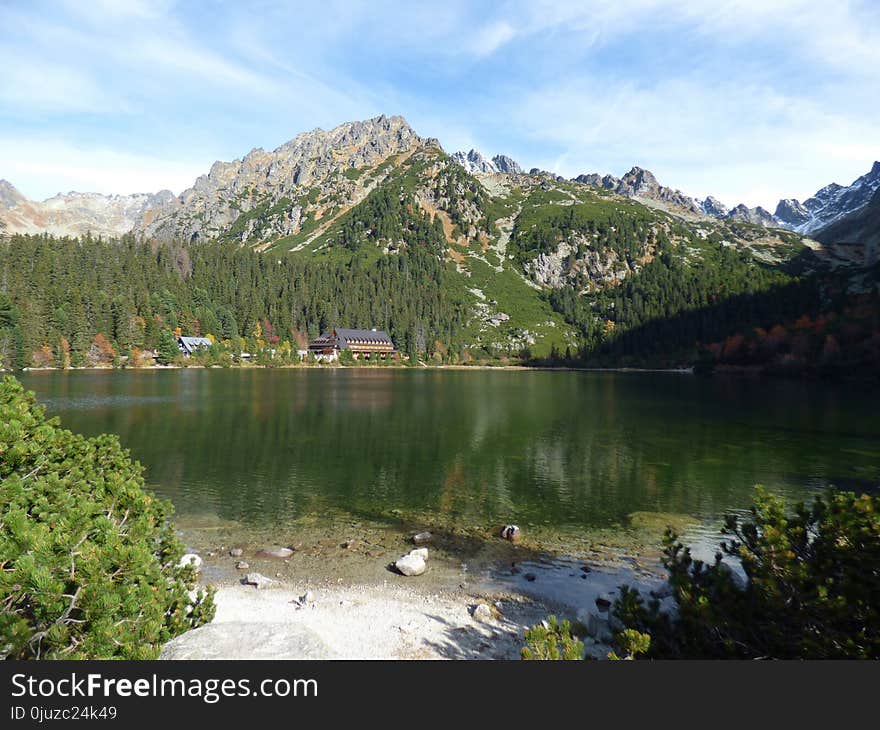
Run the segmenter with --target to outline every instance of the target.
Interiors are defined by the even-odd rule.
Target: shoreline
[[[26,367],[19,371],[0,368],[0,372],[8,373],[75,372],[143,372],[189,370],[348,370],[356,371],[415,370],[501,371],[570,372],[623,373],[652,373],[686,375],[694,375],[694,367],[670,368],[651,368],[617,367],[608,368],[555,366],[551,367],[522,365],[490,365],[486,364],[474,365],[443,365],[421,363],[417,366],[401,365],[362,366],[354,365],[310,365],[296,364],[274,365],[259,365],[255,364],[226,366],[214,365],[160,365],[134,368],[103,366],[86,366],[65,368],[49,367]]]
[[[437,535],[428,545],[427,572],[406,578],[390,567],[395,560],[415,547],[411,541],[392,535],[388,549],[376,550],[370,541],[351,547],[327,543],[298,544],[286,559],[263,556],[257,542],[243,547],[201,550],[200,585],[214,585],[217,614],[211,623],[176,638],[163,647],[162,659],[519,659],[526,629],[554,615],[571,621],[583,635],[586,655],[604,660],[610,651],[615,626],[608,607],[625,583],[647,593],[665,584],[665,573],[655,556],[638,556],[623,550],[594,551],[591,556],[562,554],[510,543],[501,539],[488,541],[480,554],[457,551]],[[259,588],[249,582],[255,573],[269,580]]]

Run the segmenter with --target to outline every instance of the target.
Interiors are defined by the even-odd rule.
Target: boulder
[[[252,585],[259,590],[274,587],[278,582],[259,573],[253,572],[255,573],[247,573],[245,580],[245,584]]]
[[[249,568],[249,564],[247,562],[243,561],[239,561],[235,564],[235,568],[239,570],[246,570]]]
[[[202,558],[198,555],[194,553],[187,553],[182,556],[179,562],[179,566],[183,567],[189,565],[193,565],[197,570],[201,567],[202,563]]]
[[[232,557],[239,557],[243,556],[243,549],[238,547],[237,547],[230,550],[229,555]]]
[[[473,610],[473,617],[476,621],[487,622],[494,620],[494,614],[491,607],[488,604],[480,603]]]
[[[294,550],[288,547],[276,546],[271,546],[257,552],[255,556],[262,558],[271,558],[286,559],[293,555]]]
[[[422,554],[422,550],[415,550],[395,561],[395,567],[403,576],[417,576],[423,574],[426,569],[427,550],[423,549],[425,554]]]
[[[423,531],[414,535],[412,538],[412,542],[415,544],[423,544],[428,543],[432,541],[433,537],[432,533],[427,531]]]

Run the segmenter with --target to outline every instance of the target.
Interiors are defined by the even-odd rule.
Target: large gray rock
[[[257,659],[330,659],[337,656],[318,635],[309,629],[295,623],[270,623],[223,622],[209,624],[184,634],[167,643],[162,649],[160,658],[166,660],[205,660],[228,659],[238,660]]]

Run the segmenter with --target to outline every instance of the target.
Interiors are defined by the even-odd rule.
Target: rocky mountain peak
[[[135,232],[146,237],[175,238],[187,240],[215,238],[258,206],[275,209],[281,205],[265,233],[277,237],[296,233],[303,225],[303,205],[299,202],[315,188],[321,191],[330,186],[332,177],[342,196],[352,200],[367,193],[356,181],[360,173],[347,177],[348,171],[374,169],[389,159],[437,144],[436,140],[420,138],[403,117],[382,115],[371,119],[344,123],[330,130],[316,129],[299,134],[270,152],[256,147],[241,159],[214,162],[207,174],[201,176],[175,200],[145,215],[135,226]],[[244,243],[254,231],[246,229],[240,233]]]
[[[9,209],[27,200],[11,183],[4,179],[0,179],[0,210]]]
[[[471,174],[494,174],[498,173],[515,174],[521,174],[523,171],[519,164],[511,158],[505,155],[496,155],[490,159],[486,158],[479,150],[472,149],[468,152],[458,151],[451,156],[453,160]]]
[[[812,234],[832,225],[867,205],[876,191],[880,188],[880,161],[875,161],[869,171],[855,180],[848,186],[832,183],[823,187],[802,203],[796,200],[781,200],[777,208],[777,217],[787,226],[801,233]]]
[[[667,207],[673,210],[693,214],[699,214],[703,212],[699,205],[691,198],[680,191],[659,184],[654,174],[649,170],[634,165],[621,179],[609,174],[602,176],[596,173],[578,175],[574,180],[585,184],[597,186],[624,196],[645,201],[651,201],[661,207]]]
[[[706,215],[717,218],[722,218],[728,215],[730,208],[713,196],[710,195],[702,201],[698,202],[699,206]]]
[[[499,172],[511,174],[522,174],[523,170],[519,164],[511,158],[505,155],[497,155],[492,158],[492,160]]]

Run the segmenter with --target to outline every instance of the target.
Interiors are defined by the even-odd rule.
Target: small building
[[[178,337],[178,346],[182,354],[187,357],[192,356],[196,351],[210,348],[213,344],[210,339],[202,337]]]
[[[322,359],[336,359],[342,351],[349,350],[356,359],[381,359],[396,358],[397,354],[393,342],[386,332],[379,330],[349,329],[337,328],[321,335],[309,344],[309,352],[317,358]]]

